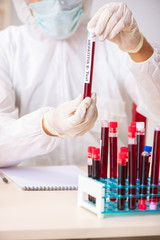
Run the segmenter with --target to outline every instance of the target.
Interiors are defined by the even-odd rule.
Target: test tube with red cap
[[[142,177],[140,176],[141,170],[141,155],[144,149],[145,141],[145,129],[144,122],[136,122],[137,139],[137,179],[139,179]]]
[[[125,147],[120,147],[120,152],[126,154],[126,179],[128,176],[128,147],[127,147],[123,146]]]
[[[134,126],[129,126],[128,129],[128,153],[129,171],[129,177],[128,181],[130,186],[129,189],[129,196],[130,194],[128,201],[128,207],[131,211],[132,210],[136,209],[136,127]]]
[[[98,148],[94,148],[92,151],[93,166],[92,171],[92,175],[93,179],[95,179],[99,180],[100,178],[100,149]],[[96,203],[96,199],[93,197],[92,199],[93,203]]]
[[[92,86],[93,72],[94,61],[95,49],[95,44],[96,36],[93,30],[92,29],[88,31],[88,38],[87,45],[86,62],[85,71],[84,92],[84,98],[89,97],[91,97]]]
[[[149,201],[149,209],[152,210],[156,210],[157,208],[158,201],[158,197],[154,196],[154,195],[158,194],[158,186],[157,186],[159,183],[159,177],[160,157],[160,125],[155,129],[154,133],[153,150],[152,160],[151,175],[151,180],[150,184],[152,185],[156,185],[154,188],[154,186],[150,188],[150,196],[151,194]]]
[[[101,133],[100,150],[101,150],[100,153],[100,177],[105,178],[107,178],[108,162],[108,147],[109,131],[109,124],[107,120],[103,120],[101,124]]]
[[[118,155],[118,184],[120,188],[118,188],[118,193],[119,197],[118,199],[117,206],[119,210],[124,210],[125,206],[125,190],[126,174],[126,157],[127,157],[126,153],[120,152]]]
[[[92,156],[92,152],[95,147],[91,146],[89,146],[88,149],[88,177],[92,177],[92,173],[93,163]],[[92,201],[92,198],[89,194],[88,199],[90,201]]]
[[[93,148],[92,153],[93,162],[93,166],[92,175],[93,179],[95,179],[99,180],[100,178],[100,149],[98,148]]]
[[[110,176],[111,180],[116,179],[117,177],[117,122],[110,122],[109,127],[109,137],[110,153]],[[114,201],[116,200],[116,198],[112,198],[109,200]]]
[[[139,199],[138,209],[141,210],[146,210],[147,208],[146,199],[147,201],[147,189],[148,181],[148,177],[149,169],[148,171],[149,165],[149,158],[151,155],[152,147],[148,146],[144,146],[144,150],[141,155],[142,160],[141,165],[141,172],[140,176],[141,174],[140,185],[141,185],[140,190],[140,194],[142,195]]]

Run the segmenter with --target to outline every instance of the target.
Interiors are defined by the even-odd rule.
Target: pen
[[[1,175],[0,175],[3,182],[8,183],[8,179],[5,177]]]

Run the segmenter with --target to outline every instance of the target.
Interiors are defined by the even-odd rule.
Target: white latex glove
[[[74,137],[83,135],[93,127],[98,115],[97,111],[96,102],[96,95],[97,94],[93,93],[91,98],[88,97],[83,100],[83,96],[81,96],[76,99],[62,104],[55,109],[49,111],[45,113],[43,120],[44,127],[48,130],[48,132],[55,136],[64,137]]]
[[[99,41],[109,40],[117,44],[121,50],[132,53],[138,52],[141,48],[143,44],[143,36],[140,32],[138,28],[137,24],[134,18],[133,17],[132,12],[130,11],[125,3],[112,2],[112,3],[107,4],[98,10],[98,11],[89,22],[88,25],[88,29],[94,29],[95,33],[99,36]]]

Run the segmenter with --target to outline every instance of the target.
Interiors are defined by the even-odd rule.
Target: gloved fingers
[[[96,93],[92,93],[91,100],[91,104],[86,113],[85,119],[85,123],[86,122],[93,118],[94,115],[97,110],[96,104],[97,100],[97,96]]]
[[[84,99],[80,104],[73,115],[69,118],[69,124],[70,124],[74,126],[80,124],[82,121],[83,123],[84,117],[85,119],[86,112],[89,107],[91,103],[91,98],[88,97]]]
[[[77,109],[79,105],[80,105],[83,100],[83,96],[82,94],[80,95],[75,99],[71,101],[65,103],[61,105],[61,108],[63,112],[64,117],[65,116],[69,116],[73,114]]]
[[[109,40],[111,40],[115,38],[120,32],[120,31],[124,29],[125,25],[124,24],[124,19],[123,18],[121,19],[120,20],[113,28],[109,36],[108,37]]]
[[[88,31],[89,29],[93,29],[96,28],[97,23],[100,16],[106,7],[106,5],[102,7],[101,7],[91,19],[88,23],[87,27]]]
[[[115,4],[113,3],[110,4],[109,3],[99,17],[95,30],[96,35],[101,36],[105,30],[108,23],[112,15],[113,15],[117,8]]]
[[[99,39],[101,41],[103,41],[107,39],[110,34],[111,34],[113,29],[123,17],[124,12],[123,11],[123,7],[121,4],[117,9],[117,11],[112,12],[112,14],[109,19],[107,24],[106,25],[104,32],[102,33]]]

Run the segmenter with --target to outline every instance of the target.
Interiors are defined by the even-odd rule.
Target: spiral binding
[[[52,187],[48,186],[44,187],[45,186],[41,187],[43,186],[38,187],[32,186],[33,187],[25,186],[24,185],[23,189],[29,191],[52,191],[67,190],[76,190],[79,188],[75,186],[68,186],[70,187],[66,186],[68,187],[60,186]]]

